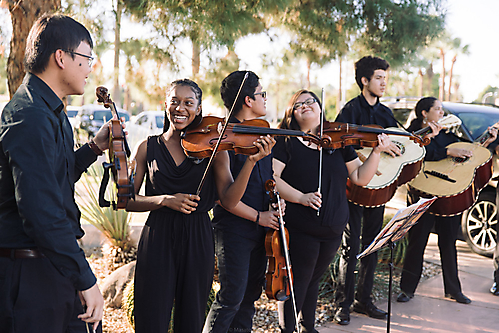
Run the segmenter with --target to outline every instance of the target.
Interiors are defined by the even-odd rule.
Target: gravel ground
[[[278,324],[277,301],[269,300],[263,292],[261,297],[256,303],[256,313],[254,319],[253,332],[280,332]],[[134,333],[133,329],[129,325],[124,311],[120,309],[114,309],[108,307],[104,308],[103,333]],[[334,315],[334,309],[329,297],[325,297],[319,300],[316,312],[316,325],[321,326],[327,322],[331,322]],[[388,285],[389,275],[388,271],[378,270],[373,295],[377,301],[384,299],[388,292]],[[100,282],[110,274],[109,263],[102,257],[91,256],[88,259],[93,270]],[[423,272],[421,281],[437,275],[441,272],[441,266],[427,262],[424,262]],[[400,268],[395,267],[393,277],[393,295],[397,295],[399,291],[398,287],[400,276]]]

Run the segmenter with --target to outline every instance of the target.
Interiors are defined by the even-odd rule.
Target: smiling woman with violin
[[[314,328],[319,281],[336,253],[341,240],[341,236],[349,216],[349,212],[346,195],[346,181],[348,176],[355,184],[366,185],[376,172],[380,157],[380,152],[388,146],[390,141],[386,134],[379,134],[377,138],[378,144],[363,165],[351,146],[337,149],[325,149],[323,160],[322,193],[317,192],[320,166],[320,153],[316,145],[306,143],[300,138],[278,138],[273,151],[273,161],[274,175],[281,197],[287,201],[286,226],[289,232],[289,250],[292,267],[297,312],[301,312],[301,326],[304,332],[317,332]],[[300,90],[292,96],[279,127],[283,129],[292,129],[306,132],[311,131],[317,134],[321,119],[321,106],[318,98],[312,91]],[[282,332],[293,332],[295,325],[292,302],[288,299],[279,309],[280,324]],[[320,208],[320,214],[316,213]]]
[[[217,198],[227,207],[234,207],[242,196],[252,170],[257,161],[270,153],[273,144],[269,138],[258,139],[254,144],[258,148],[256,154],[248,156],[235,182],[229,168],[229,158],[226,151],[218,152],[206,178],[202,177],[207,169],[208,159],[188,158],[181,145],[181,132],[185,131],[192,123],[197,124],[201,118],[201,105],[202,91],[195,82],[186,79],[173,82],[167,93],[164,134],[149,137],[139,144],[135,157],[136,163],[135,199],[128,201],[127,211],[151,211],[142,232],[139,244],[135,280],[135,329],[137,333],[150,332],[167,332],[174,303],[174,332],[200,332],[203,325],[206,305],[213,277],[214,259],[213,232],[208,213]],[[138,195],[144,177],[146,177],[146,195]],[[198,196],[196,191],[202,178],[206,180]]]

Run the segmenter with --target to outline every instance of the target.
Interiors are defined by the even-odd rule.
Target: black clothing
[[[346,191],[337,190],[346,188],[348,173],[345,163],[354,160],[357,156],[353,148],[349,146],[343,149],[324,150],[323,157],[323,169],[321,190],[322,194],[322,206],[318,217],[317,211],[310,207],[306,207],[298,203],[286,202],[286,229],[293,230],[307,233],[317,237],[327,238],[329,234],[340,235],[348,220],[349,214],[347,207]],[[280,175],[289,185],[304,193],[316,192],[318,188],[319,172],[319,151],[306,146],[299,139],[292,137],[287,140],[283,137],[279,137],[273,150],[273,157],[287,165]]]
[[[366,248],[380,231],[382,226],[385,206],[370,208],[360,206],[349,202],[350,218],[342,239],[339,252],[340,257],[337,289],[335,295],[335,302],[338,307],[349,308],[353,302],[355,286],[355,272],[357,264],[356,256],[359,252],[360,239],[362,239],[362,251]],[[397,127],[397,123],[391,110],[377,100],[376,104],[371,106],[362,94],[361,94],[346,104],[340,112],[335,121],[363,125],[375,124],[384,127]],[[364,304],[372,302],[371,295],[374,277],[374,273],[377,263],[377,252],[361,259],[355,299]]]
[[[409,230],[409,244],[406,252],[400,284],[401,290],[407,294],[414,294],[421,276],[423,264],[424,252],[432,227],[434,226],[438,235],[438,243],[441,259],[445,294],[455,295],[461,293],[461,286],[458,275],[457,260],[456,241],[461,219],[461,214],[450,217],[446,217],[436,216],[426,211],[421,217],[416,225]],[[425,160],[430,161],[441,160],[447,156],[447,151],[446,146],[459,140],[454,134],[441,131],[437,136],[432,139],[429,145],[425,147],[426,151]],[[408,194],[408,203],[412,204],[418,201],[419,197]],[[415,130],[419,129],[416,125]]]
[[[355,272],[357,269],[357,261],[356,257],[359,252],[359,246],[362,252],[369,246],[381,230],[385,206],[373,208],[362,207],[349,201],[350,218],[342,236],[342,242],[338,251],[340,257],[339,261],[338,280],[335,293],[335,301],[338,307],[349,308],[355,299],[364,305],[372,302],[371,294],[374,282],[374,273],[376,269],[378,260],[378,253],[375,252],[360,259],[360,266],[358,270],[357,287],[355,291]],[[361,221],[369,221],[369,223],[361,223]]]
[[[75,238],[81,238],[84,233],[79,223],[80,213],[74,199],[74,185],[84,171],[96,160],[96,155],[87,144],[75,152],[71,126],[63,110],[63,103],[44,82],[34,75],[28,74],[12,99],[3,110],[1,118],[0,141],[0,248],[39,248],[62,274],[71,280],[76,289],[85,290],[94,285],[96,280]]]
[[[95,284],[96,280],[76,239],[84,236],[79,222],[80,212],[74,200],[74,185],[83,171],[96,160],[96,155],[87,144],[75,151],[71,126],[63,110],[62,102],[46,83],[35,75],[27,74],[12,99],[5,107],[1,115],[0,134],[0,248],[37,248],[45,257],[25,259],[0,258],[0,332],[22,331],[27,332],[64,332],[69,329],[73,332],[86,332],[85,323],[75,317],[79,309],[75,308],[76,290],[86,290]],[[37,328],[29,328],[30,322]]]
[[[221,287],[206,319],[203,332],[251,332],[252,326],[252,319],[255,312],[254,303],[261,295],[264,282],[267,261],[264,246],[266,229],[252,221],[236,216],[217,204],[214,209],[213,225],[215,234],[215,244]],[[257,162],[253,169],[241,202],[259,211],[268,211],[270,198],[265,189],[265,181],[273,179],[272,158],[272,153]],[[230,161],[230,168],[234,179],[238,175],[248,156],[235,154],[229,151]],[[233,117],[229,122],[238,123],[237,119]]]
[[[215,201],[216,191],[213,173],[210,171],[200,194],[201,199],[195,212],[188,215],[166,207],[151,211],[142,232],[138,249],[135,279],[135,329],[137,333],[146,332],[168,332],[172,307],[175,302],[174,332],[200,332],[203,326],[205,311],[213,277],[214,261],[213,234],[208,213]],[[160,136],[151,136],[147,142],[147,160],[148,170],[146,178],[146,195],[150,196],[154,195],[184,193],[195,193],[209,160],[205,158],[199,165],[187,157],[178,167]]]
[[[347,147],[343,149],[324,150],[323,156],[322,195],[322,204],[319,217],[316,210],[300,204],[290,202],[286,202],[286,213],[284,217],[289,234],[289,250],[292,267],[297,312],[302,314],[301,325],[309,332],[314,332],[315,316],[319,283],[325,271],[336,254],[341,238],[341,234],[349,218],[349,213],[346,195],[346,181],[349,174],[345,163],[356,159],[357,155],[352,147]],[[275,158],[286,165],[280,176],[288,184],[303,193],[316,192],[318,187],[319,159],[319,151],[306,146],[296,138],[285,139],[281,137],[277,139],[273,152]],[[282,332],[293,332],[295,325],[292,300],[290,299],[283,304],[279,304],[279,320]]]
[[[383,128],[392,127],[398,127],[398,125],[391,110],[387,107],[379,102],[379,98],[374,106],[370,105],[362,94],[349,101],[342,109],[335,120],[335,121],[360,125],[376,124],[382,126]]]

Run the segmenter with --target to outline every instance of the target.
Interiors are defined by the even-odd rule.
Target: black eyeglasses
[[[265,100],[267,92],[265,91],[261,91],[263,92],[255,93],[253,94],[256,95],[261,95],[263,99],[264,98]]]
[[[89,67],[91,67],[94,61],[94,57],[87,55],[83,54],[73,51],[66,50],[62,50],[62,51],[73,54],[73,55],[77,55],[88,59],[88,63]]]
[[[307,106],[309,106],[316,102],[317,102],[315,98],[312,97],[307,99],[303,102],[298,102],[293,105],[293,110],[295,110],[300,108],[306,105]]]

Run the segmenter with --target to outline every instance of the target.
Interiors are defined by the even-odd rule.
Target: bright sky
[[[469,55],[458,55],[454,68],[454,77],[458,77],[460,82],[460,90],[466,103],[476,99],[481,92],[489,85],[499,87],[499,45],[497,41],[499,4],[499,0],[476,0],[472,2],[468,0],[447,0],[447,13],[446,26],[452,38],[460,37],[462,41],[461,45],[469,45]],[[242,65],[247,64],[247,68],[258,72],[261,67],[259,57],[266,52],[276,52],[276,47],[266,47],[266,43],[258,42],[264,37],[256,36],[249,36],[237,44],[236,53],[242,58]],[[331,65],[312,71],[311,80],[316,81],[322,86],[331,85],[338,88],[338,75],[339,65],[335,60]],[[346,62],[343,67],[344,87],[349,88],[354,82],[354,73],[353,64]],[[446,58],[447,72],[450,68],[451,60],[455,53],[450,51]],[[434,71],[440,73],[441,62],[434,63]],[[488,102],[492,102],[489,98]]]
[[[489,85],[499,87],[499,44],[497,41],[498,25],[499,1],[495,0],[477,0],[473,1],[465,0],[448,0],[449,4],[447,23],[447,27],[453,37],[458,37],[462,39],[462,45],[469,45],[470,56],[466,56],[462,55],[458,57],[455,66],[455,73],[459,75],[460,89],[464,96],[465,102],[469,102],[477,98],[479,94]],[[450,56],[448,62],[450,62]]]

